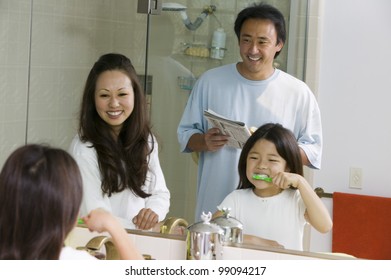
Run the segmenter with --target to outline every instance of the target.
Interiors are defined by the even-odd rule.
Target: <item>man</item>
[[[201,213],[210,211],[213,213],[227,194],[234,190],[239,181],[237,166],[241,150],[226,146],[228,136],[222,135],[218,129],[210,127],[203,115],[203,110],[210,109],[223,116],[246,123],[248,127],[258,127],[267,122],[279,123],[293,132],[300,146],[303,163],[309,167],[319,169],[321,164],[322,140],[322,132],[320,112],[317,102],[312,92],[305,83],[282,71],[274,68],[273,62],[283,47],[286,39],[285,21],[281,12],[272,6],[262,3],[244,9],[239,13],[235,22],[234,29],[238,39],[242,61],[235,64],[225,65],[205,72],[196,83],[190,96],[177,131],[182,152],[201,152],[198,164],[198,185],[196,215],[196,220],[199,220]]]

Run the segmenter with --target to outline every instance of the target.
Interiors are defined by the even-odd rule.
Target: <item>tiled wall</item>
[[[26,93],[28,89],[29,55],[30,14],[31,6],[30,1],[0,1],[0,167],[11,150],[24,143],[25,138],[27,107],[27,98]]]
[[[319,71],[320,55],[322,40],[321,33],[322,35],[322,22],[321,17],[323,6],[323,0],[309,0],[308,21],[307,44],[306,66],[305,64],[306,70],[305,80],[316,96],[318,96],[319,78]]]

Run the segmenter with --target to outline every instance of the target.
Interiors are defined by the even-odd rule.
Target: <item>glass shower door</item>
[[[195,7],[188,11],[186,0],[180,3],[159,3],[152,1],[151,6],[145,6],[145,1],[142,5],[150,11],[148,18],[148,33],[147,46],[148,50],[146,68],[147,75],[152,81],[150,91],[152,95],[147,95],[150,103],[150,111],[153,130],[158,140],[160,160],[167,184],[171,192],[171,199],[170,216],[184,217],[188,222],[193,222],[195,205],[197,165],[190,154],[181,154],[176,131],[190,92],[195,81],[202,73],[209,69],[223,64],[222,60],[210,58],[209,37],[211,23],[219,24],[213,14],[217,6],[212,5],[201,7]]]

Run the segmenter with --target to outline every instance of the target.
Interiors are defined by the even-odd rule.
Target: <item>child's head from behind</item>
[[[295,137],[291,131],[279,124],[267,123],[258,128],[250,137],[244,146],[240,156],[238,167],[239,175],[240,177],[239,188],[253,188],[254,186],[250,181],[253,174],[262,174],[271,177],[280,172],[289,172],[303,175],[303,167],[300,150]]]
[[[0,174],[0,259],[58,259],[64,240],[75,224],[77,219],[82,197],[82,180],[77,164],[69,154],[63,150],[41,145],[30,144],[19,148],[12,153],[5,163]]]

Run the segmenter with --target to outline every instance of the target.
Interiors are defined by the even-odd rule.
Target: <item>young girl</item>
[[[72,141],[69,151],[78,163],[83,179],[83,198],[81,210],[81,214],[85,215],[95,208],[104,208],[120,219],[126,228],[137,228],[147,230],[157,226],[159,221],[163,220],[168,212],[170,203],[170,194],[167,188],[158,157],[158,145],[151,131],[148,116],[144,95],[135,70],[129,58],[120,54],[110,53],[101,56],[91,69],[87,79],[82,100],[79,123],[79,132]]]
[[[77,164],[71,156],[63,150],[40,145],[34,145],[30,144],[19,148],[12,153],[6,161],[0,174],[0,259],[19,260],[35,260],[42,259],[46,260],[67,259],[96,259],[84,251],[79,251],[69,247],[64,247],[64,240],[77,223],[82,194],[82,179]],[[109,232],[120,255],[121,259],[142,259],[141,255],[132,243],[123,227],[111,214],[102,209],[96,209],[83,219],[90,231]]]
[[[244,146],[239,161],[238,168],[240,179],[238,189],[229,194],[221,203],[220,208],[231,208],[230,214],[243,223],[244,241],[252,243],[254,236],[276,241],[287,249],[303,250],[303,233],[306,222],[310,223],[319,232],[326,233],[331,229],[332,223],[329,213],[320,199],[303,176],[303,166],[297,141],[291,131],[278,124],[269,123],[262,126],[253,133]],[[222,215],[218,211],[214,216]]]

